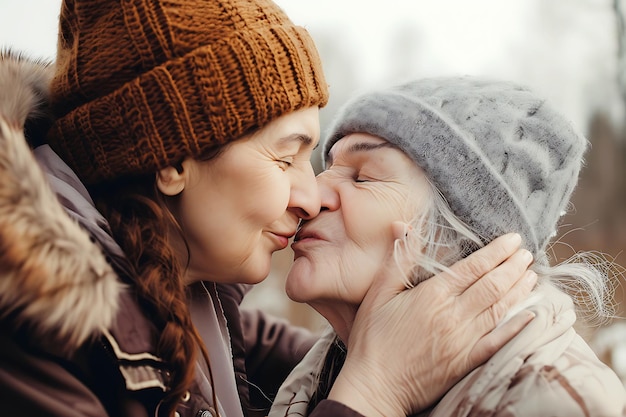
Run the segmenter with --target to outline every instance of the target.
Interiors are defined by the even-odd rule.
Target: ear
[[[174,196],[179,194],[184,190],[186,182],[186,173],[182,168],[178,167],[169,166],[158,171],[156,181],[159,191],[165,195],[170,196]]]

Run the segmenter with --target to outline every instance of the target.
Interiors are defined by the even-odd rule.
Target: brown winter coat
[[[73,173],[46,144],[32,152],[24,137],[25,131],[32,145],[45,127],[47,86],[52,72],[51,66],[15,55],[3,53],[0,59],[0,406],[2,416],[155,416],[167,385],[167,374],[155,348],[157,330],[135,300],[131,282],[124,279],[126,268],[123,254],[108,232],[106,221],[95,209],[87,191]],[[208,348],[220,350],[224,355],[214,368],[224,370],[214,375],[219,405],[212,404],[211,388],[202,370],[198,371],[189,395],[177,410],[180,416],[214,415],[217,407],[223,417],[234,415],[263,415],[270,402],[261,394],[273,395],[280,383],[314,341],[309,333],[289,327],[285,322],[263,316],[260,312],[240,310],[239,305],[246,291],[245,286],[216,284],[205,282],[192,287],[191,313],[211,311],[212,316],[193,317]],[[353,412],[328,400],[318,415],[351,416]]]

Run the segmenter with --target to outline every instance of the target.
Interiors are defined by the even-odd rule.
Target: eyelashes
[[[278,163],[283,170],[285,170],[293,165],[294,161],[294,157],[285,157],[287,158],[277,159],[277,161]]]

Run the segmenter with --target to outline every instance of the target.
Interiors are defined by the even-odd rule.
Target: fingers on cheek
[[[509,308],[508,303],[498,302],[490,307],[487,311],[491,318],[490,321],[492,324],[497,325],[500,321],[506,314]]]
[[[496,239],[490,244],[487,246],[494,246],[494,256],[499,259],[503,260],[507,258],[513,254],[517,250],[521,244],[522,239],[520,235],[516,233],[511,233],[502,236]]]
[[[524,249],[519,249],[511,258],[513,265],[520,270],[525,270],[533,261],[533,256],[528,250]]]
[[[468,275],[474,277],[480,277],[487,273],[494,268],[496,264],[486,256],[479,253],[476,253],[471,256],[473,257],[468,257],[463,264],[463,269],[459,272],[464,275]]]
[[[512,273],[516,277],[529,266],[533,259],[532,255],[527,249],[519,249],[501,263],[500,264],[499,258],[491,256],[488,252],[476,252],[469,257],[463,262],[462,267],[461,274],[467,274],[471,276],[478,277],[491,273],[501,274],[508,278]]]
[[[495,301],[501,299],[507,292],[511,288],[505,277],[495,271],[489,274],[482,279],[479,287],[480,291],[478,295],[480,297],[484,297],[484,299],[491,300]]]
[[[525,271],[532,260],[532,255],[526,249],[520,249],[507,261],[492,271],[487,273],[479,282],[477,286],[479,290],[477,295],[486,299],[495,301],[505,296],[510,291],[512,287],[516,286],[525,275]]]

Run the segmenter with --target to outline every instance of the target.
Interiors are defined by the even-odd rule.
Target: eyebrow
[[[295,133],[284,137],[279,140],[281,146],[293,141],[298,141],[302,143],[304,145],[310,145],[313,141],[313,139],[308,135],[300,133]]]
[[[381,143],[357,142],[351,145],[345,152],[349,154],[354,153],[371,151],[376,150],[382,148],[392,148],[397,149],[394,145],[386,141]],[[326,160],[326,165],[332,165],[334,158],[333,152],[332,151],[327,154]]]

